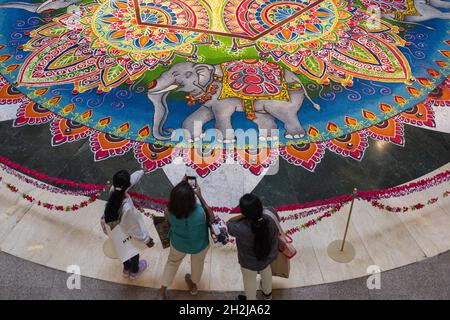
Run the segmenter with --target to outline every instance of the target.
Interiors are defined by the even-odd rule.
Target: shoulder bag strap
[[[265,208],[263,212],[263,213],[267,215],[274,221],[277,226],[279,233],[286,243],[290,243],[291,242],[288,238],[283,230],[277,217],[272,211],[266,208]]]

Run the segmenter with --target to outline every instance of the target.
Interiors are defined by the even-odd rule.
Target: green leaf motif
[[[51,25],[51,27],[45,29],[40,31],[39,33],[42,35],[52,37],[58,37],[66,33],[68,30],[65,26],[59,25]]]
[[[319,73],[320,71],[320,65],[319,63],[314,56],[308,56],[305,60],[306,65],[307,65],[310,70],[315,71],[315,73]]]
[[[116,78],[120,77],[120,76],[124,69],[121,65],[115,65],[110,68],[109,69],[107,73],[106,78],[108,82],[113,82]]]
[[[374,59],[373,55],[371,55],[368,51],[361,49],[362,48],[358,46],[354,46],[354,50],[352,52],[353,56],[360,58],[362,59],[360,60],[372,60]]]
[[[66,54],[56,61],[55,66],[58,67],[63,67],[71,65],[76,61],[78,60],[78,58],[74,56],[72,52]]]

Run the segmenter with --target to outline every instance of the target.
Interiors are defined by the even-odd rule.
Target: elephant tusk
[[[169,91],[176,89],[180,86],[179,85],[173,84],[164,89],[157,91],[152,91],[147,93],[150,94],[152,95],[155,94],[159,94]]]

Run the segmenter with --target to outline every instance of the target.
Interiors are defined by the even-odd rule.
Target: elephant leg
[[[299,120],[297,113],[303,103],[305,96],[304,91],[299,90],[291,93],[290,102],[273,100],[265,102],[264,106],[264,110],[270,114],[277,119],[284,123],[285,131],[285,137],[289,139],[296,138],[302,138],[306,133]]]
[[[287,107],[282,107],[277,110],[271,110],[271,114],[276,118],[283,122],[285,127],[285,137],[289,139],[296,138],[302,138],[306,133],[305,129],[302,126],[298,118],[297,113],[290,112],[286,112]]]
[[[200,139],[203,133],[202,129],[204,124],[208,122],[214,118],[213,112],[207,107],[202,106],[190,115],[183,121],[182,128],[188,131],[191,136],[187,139],[192,141],[192,139],[196,141]]]
[[[267,113],[263,113],[257,112],[256,117],[253,121],[258,127],[259,132],[258,132],[260,140],[268,140],[275,139],[279,136],[278,135],[277,125],[273,116]]]
[[[296,138],[301,138],[305,136],[306,132],[304,128],[302,126],[296,114],[293,118],[284,119],[286,133],[285,131],[285,137],[289,139]],[[284,120],[279,119],[282,121]]]
[[[221,103],[212,108],[216,120],[215,127],[220,133],[225,143],[232,142],[234,139],[234,131],[231,122],[231,117],[236,110],[235,108],[230,107],[230,105],[226,103]],[[218,141],[223,140],[219,137]]]

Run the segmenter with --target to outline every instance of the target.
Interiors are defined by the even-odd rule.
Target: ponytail
[[[130,175],[126,170],[121,170],[114,175],[113,179],[113,183],[114,189],[111,193],[107,202],[104,213],[105,217],[105,222],[107,223],[119,220],[119,210],[125,197],[126,190],[130,187]]]
[[[262,217],[257,221],[252,221],[251,225],[251,229],[253,232],[255,237],[253,249],[257,259],[261,261],[261,260],[265,260],[271,251],[271,245],[272,243],[269,237],[269,229],[268,220]]]
[[[252,194],[245,194],[240,200],[240,205],[241,212],[244,216],[250,220],[251,224],[251,229],[254,235],[254,243],[253,248],[255,255],[258,260],[265,260],[270,253],[272,248],[271,249],[272,242],[270,238],[269,225],[268,220],[263,217],[263,207],[261,202],[259,198]]]

